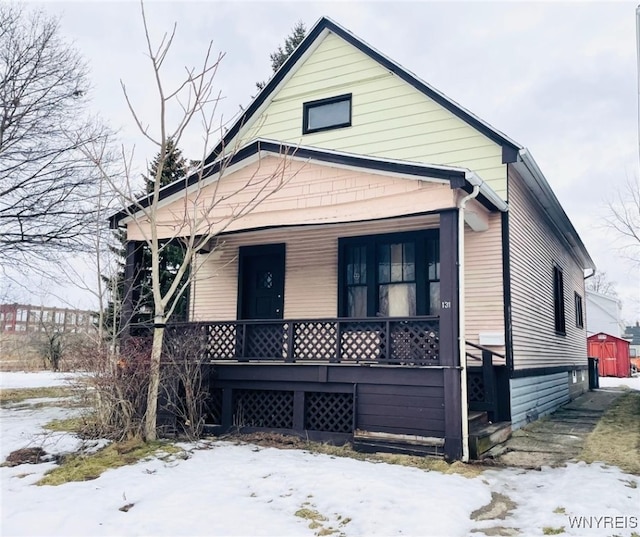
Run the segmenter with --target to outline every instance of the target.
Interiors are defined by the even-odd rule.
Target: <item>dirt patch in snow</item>
[[[471,513],[471,519],[477,521],[493,520],[497,519],[504,520],[517,506],[517,504],[507,496],[496,492],[492,492],[490,503],[478,509]]]
[[[13,451],[7,456],[6,461],[1,465],[11,467],[23,464],[38,464],[45,461],[49,454],[43,449],[39,447],[32,447],[30,448],[24,448]]]

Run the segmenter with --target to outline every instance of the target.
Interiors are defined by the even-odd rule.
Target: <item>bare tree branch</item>
[[[94,143],[83,144],[81,148],[87,159],[118,195],[122,206],[126,208],[128,233],[132,236],[141,237],[150,253],[151,276],[154,310],[154,326],[146,409],[144,435],[147,440],[155,439],[160,367],[166,323],[170,320],[181,297],[196,279],[203,262],[224,244],[216,238],[239,220],[250,214],[263,202],[281,190],[292,177],[288,172],[290,155],[283,151],[275,169],[258,166],[254,173],[234,186],[225,180],[225,175],[239,143],[225,150],[217,160],[215,177],[205,157],[209,154],[209,142],[222,138],[222,131],[215,128],[217,108],[221,96],[214,86],[215,76],[224,54],[212,54],[212,42],[206,49],[202,63],[196,68],[186,68],[184,79],[171,90],[166,89],[163,73],[177,29],[162,38],[158,47],[152,43],[145,7],[141,3],[141,13],[150,65],[153,71],[157,108],[152,124],[157,125],[157,132],[151,132],[146,121],[140,116],[122,83],[126,103],[141,134],[159,147],[159,159],[155,162],[153,185],[147,198],[137,197],[129,161],[123,165],[125,178],[124,183],[116,184]],[[198,119],[202,127],[203,157],[184,180],[184,192],[171,211],[160,203],[161,178],[165,169],[169,139],[178,144],[188,128],[194,125]],[[173,279],[168,287],[163,289],[160,278],[160,258],[167,244],[180,244],[184,257],[173,273]],[[178,117],[170,124],[168,118]]]
[[[104,143],[111,133],[86,111],[86,96],[89,89],[86,66],[77,51],[61,39],[57,20],[47,17],[39,11],[26,11],[14,4],[0,4],[0,179],[0,258],[7,263],[24,263],[34,259],[50,259],[58,251],[80,251],[85,249],[93,229],[90,224],[94,214],[98,183],[94,168],[84,158],[78,146],[88,143]]]
[[[628,177],[623,186],[616,191],[614,197],[606,202],[607,213],[604,218],[605,225],[615,233],[614,240],[618,245],[621,254],[635,265],[640,265],[640,177]]]

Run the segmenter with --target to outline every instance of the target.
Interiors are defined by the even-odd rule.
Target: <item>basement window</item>
[[[566,333],[565,314],[564,292],[563,277],[562,269],[557,266],[553,266],[553,287],[554,309],[554,320],[556,332],[563,335]]]
[[[351,126],[351,109],[352,93],[338,96],[325,99],[307,102],[303,104],[303,134],[318,132],[326,130]]]

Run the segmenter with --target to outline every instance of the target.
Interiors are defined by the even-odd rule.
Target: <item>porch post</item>
[[[142,264],[142,242],[138,241],[126,241],[126,253],[122,302],[120,320],[120,331],[124,339],[130,336],[130,327],[135,309],[134,305],[138,302],[140,292],[137,281]]]
[[[440,358],[441,365],[445,367],[443,373],[445,421],[445,434],[444,455],[449,460],[456,460],[462,457],[462,420],[461,377],[459,347],[459,303],[458,280],[458,219],[457,210],[451,210],[440,213],[440,287],[441,303],[439,328]]]

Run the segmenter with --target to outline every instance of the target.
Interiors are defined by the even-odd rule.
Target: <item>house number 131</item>
[[[450,309],[451,307],[451,302],[449,301],[441,301],[441,309]]]

